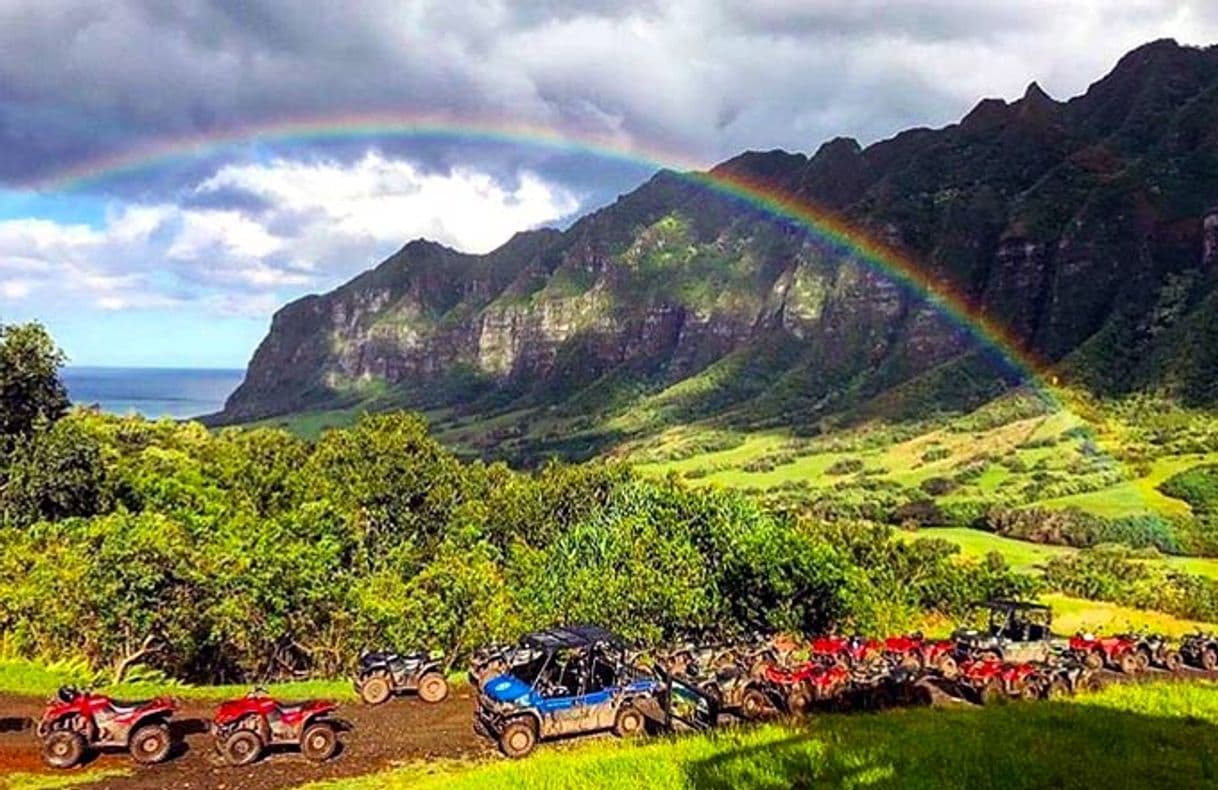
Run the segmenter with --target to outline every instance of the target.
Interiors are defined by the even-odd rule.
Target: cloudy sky
[[[1025,0],[1019,3],[855,0],[530,0],[526,2],[346,0],[0,0],[0,322],[37,318],[48,325],[77,364],[243,367],[277,306],[300,295],[329,289],[420,235],[475,253],[491,249],[519,229],[566,222],[643,181],[660,161],[680,166],[707,165],[749,148],[812,151],[823,140],[845,134],[870,143],[910,126],[941,126],[959,118],[984,95],[1016,99],[1032,79],[1060,99],[1080,93],[1134,46],[1166,35],[1188,44],[1218,43],[1218,5],[1210,0]],[[455,128],[545,130],[546,145],[481,134],[405,134],[389,127],[423,118]],[[555,144],[553,138],[638,153],[640,162]]]

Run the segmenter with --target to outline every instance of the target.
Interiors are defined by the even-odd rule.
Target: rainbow
[[[391,138],[447,140],[509,144],[591,156],[672,171],[711,190],[729,196],[769,216],[799,226],[846,255],[860,261],[920,296],[989,351],[998,356],[1044,397],[1049,397],[1047,366],[1000,324],[990,319],[963,294],[946,283],[933,281],[911,257],[827,211],[768,186],[733,174],[699,169],[707,166],[664,151],[643,149],[615,139],[586,134],[574,134],[510,121],[474,122],[435,116],[374,114],[280,121],[154,142],[118,154],[99,157],[22,186],[41,192],[69,192],[95,187],[111,179],[227,152],[237,147],[265,143],[382,140]]]

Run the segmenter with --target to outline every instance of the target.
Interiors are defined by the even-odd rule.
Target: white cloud
[[[502,243],[515,232],[571,214],[580,207],[576,196],[527,172],[519,174],[518,185],[508,188],[486,174],[462,168],[442,174],[424,172],[409,161],[388,159],[372,151],[354,163],[273,161],[267,164],[227,165],[197,188],[200,193],[236,190],[260,198],[272,208],[261,221],[273,227],[288,223],[296,228],[298,257],[314,263],[325,262],[352,240],[364,240],[375,243],[397,243],[421,235],[464,251],[487,252]]]
[[[508,187],[486,174],[463,168],[446,174],[425,172],[412,163],[370,153],[354,163],[273,161],[267,163],[226,166],[194,187],[193,197],[241,194],[254,199],[252,208],[215,208],[186,204],[125,205],[110,210],[98,225],[38,219],[0,220],[0,304],[22,300],[79,300],[82,305],[108,311],[195,305],[212,314],[265,316],[304,289],[325,290],[370,266],[411,238],[425,236],[465,251],[485,252],[507,240],[514,232],[561,218],[579,208],[576,196],[525,171]]]
[[[0,281],[0,297],[13,301],[19,301],[25,299],[32,292],[33,284],[25,280],[12,279]]]

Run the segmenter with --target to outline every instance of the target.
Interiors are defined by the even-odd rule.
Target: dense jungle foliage
[[[905,625],[926,608],[954,614],[977,597],[1018,592],[1030,583],[999,562],[960,563],[946,542],[896,542],[887,527],[850,522],[825,522],[770,512],[740,493],[693,489],[676,480],[646,480],[617,464],[549,465],[529,475],[498,465],[459,462],[428,435],[423,419],[403,413],[367,417],[351,429],[329,431],[313,445],[275,429],[208,431],[198,425],[115,417],[78,410],[19,441],[4,467],[0,509],[0,624],[9,648],[30,656],[84,655],[98,669],[147,662],[185,679],[253,679],[305,671],[332,673],[343,670],[363,648],[386,644],[440,648],[454,655],[549,623],[586,621],[611,623],[629,637],[648,642],[689,632],[759,629],[885,628]]]
[[[962,562],[944,541],[901,542],[883,525],[818,519],[770,510],[741,493],[694,488],[674,478],[650,480],[614,463],[550,464],[527,474],[500,465],[460,461],[430,436],[423,418],[406,412],[371,416],[310,443],[277,429],[230,429],[215,434],[196,423],[154,422],[78,409],[57,418],[58,406],[11,435],[0,469],[0,620],[5,650],[29,657],[85,657],[95,669],[117,676],[142,663],[190,680],[243,680],[344,671],[363,648],[385,645],[437,648],[459,658],[481,643],[512,638],[525,630],[562,622],[606,622],[643,644],[684,634],[758,629],[896,628],[928,609],[956,614],[977,597],[1020,592],[1034,583],[996,559]]]

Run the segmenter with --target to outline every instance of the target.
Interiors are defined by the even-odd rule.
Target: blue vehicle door
[[[568,734],[580,731],[582,721],[586,714],[586,706],[583,701],[584,679],[580,664],[582,657],[572,651],[555,657],[550,674],[552,683],[538,707],[542,723],[542,735],[547,736]]]

